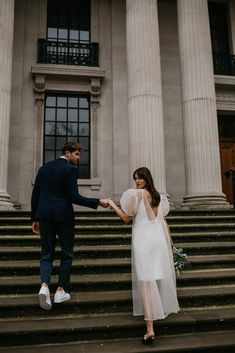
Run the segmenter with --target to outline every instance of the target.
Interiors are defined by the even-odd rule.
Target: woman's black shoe
[[[144,344],[149,345],[153,344],[154,340],[155,340],[155,336],[148,336],[147,338],[147,335],[145,335],[142,341],[143,343]]]

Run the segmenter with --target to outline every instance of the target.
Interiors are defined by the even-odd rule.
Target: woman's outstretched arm
[[[129,216],[124,212],[114,203],[112,199],[108,199],[108,202],[111,207],[116,213],[124,223],[128,223],[132,218],[133,217]]]

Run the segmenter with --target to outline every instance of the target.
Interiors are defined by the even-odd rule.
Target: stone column
[[[166,192],[165,171],[164,140],[161,76],[159,38],[157,0],[126,0],[127,46],[128,97],[129,138],[129,160],[131,174],[136,168],[144,166],[149,168],[153,176],[155,184],[160,192]]]
[[[11,81],[12,60],[13,50],[13,36],[14,14],[14,0],[0,0],[0,26],[1,30],[0,41],[0,166],[1,164],[0,173],[0,210],[14,210],[13,204],[10,202],[10,198],[7,192],[8,161],[9,128],[10,116]],[[14,172],[14,156],[12,156],[12,169]]]
[[[183,205],[187,208],[203,207],[207,208],[224,207],[227,205],[225,196],[222,192],[218,133],[215,88],[213,70],[212,55],[207,0],[178,0],[177,4],[178,8],[178,24],[179,46],[181,66],[183,106],[184,138],[185,147],[186,181],[187,193],[184,199]]]

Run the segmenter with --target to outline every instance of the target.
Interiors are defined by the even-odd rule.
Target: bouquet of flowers
[[[191,265],[187,258],[187,254],[185,253],[184,252],[182,248],[175,248],[174,246],[173,251],[173,257],[175,270],[178,275],[180,274],[180,271],[190,266]]]

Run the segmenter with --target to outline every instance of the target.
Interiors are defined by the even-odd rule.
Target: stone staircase
[[[141,342],[145,327],[142,317],[132,317],[130,259],[131,225],[125,225],[111,212],[87,212],[79,213],[76,218],[76,236],[75,257],[71,279],[72,287],[71,300],[55,306],[48,313],[38,307],[39,274],[39,236],[32,235],[29,212],[0,212],[0,353],[32,353],[43,352],[99,353],[192,352],[235,352],[235,210],[208,212],[173,211],[167,218],[175,245],[184,248],[192,265],[191,269],[185,270],[177,280],[178,294],[181,309],[181,313],[171,315],[164,320],[155,322],[158,340],[153,347],[143,346]],[[55,263],[55,275],[58,268],[59,246]],[[51,293],[56,288],[52,283]]]

